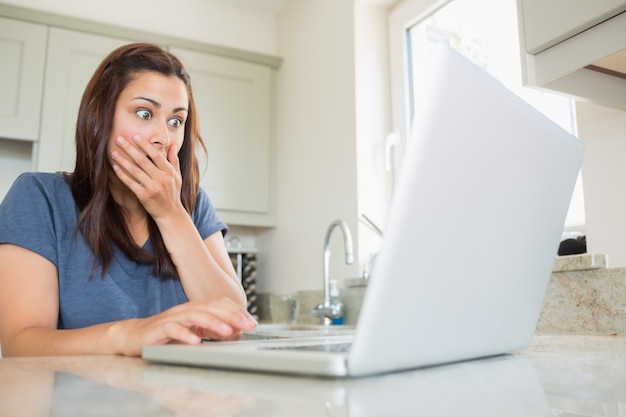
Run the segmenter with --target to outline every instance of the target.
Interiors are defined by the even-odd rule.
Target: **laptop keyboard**
[[[292,346],[286,346],[270,347],[264,348],[271,350],[290,350],[311,351],[315,351],[335,353],[344,353],[349,351],[352,344],[351,342],[343,342],[339,343],[329,343],[308,345]]]

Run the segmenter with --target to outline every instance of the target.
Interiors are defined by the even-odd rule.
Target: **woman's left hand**
[[[115,151],[111,154],[115,162],[113,167],[117,176],[137,197],[145,209],[155,220],[181,208],[182,204],[180,196],[182,183],[182,179],[176,145],[172,145],[167,148],[167,154],[138,135],[133,135],[132,142],[120,136],[115,140],[124,153]]]

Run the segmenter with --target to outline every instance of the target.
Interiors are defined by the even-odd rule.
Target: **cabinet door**
[[[527,53],[537,53],[586,29],[618,14],[626,9],[626,0],[538,0],[518,0],[522,11],[525,32],[524,36]]]
[[[40,171],[73,171],[75,162],[75,130],[77,113],[84,89],[93,73],[102,60],[114,49],[130,41],[126,40],[55,28],[51,28],[49,33],[48,62],[46,67],[41,136],[37,152],[36,169]]]
[[[240,224],[261,225],[268,222],[271,203],[271,69],[265,66],[178,48],[171,48],[172,52],[182,60],[190,74],[195,100],[198,109],[201,133],[208,150],[208,161],[201,160],[201,185],[207,192],[220,215],[227,222]]]
[[[40,103],[42,95],[47,30],[46,26],[8,19],[0,16],[0,82],[0,137],[34,141],[38,139],[40,123]]]

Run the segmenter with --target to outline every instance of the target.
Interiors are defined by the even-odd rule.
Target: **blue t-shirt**
[[[103,280],[99,268],[92,275],[94,256],[80,233],[74,235],[76,222],[80,211],[75,202],[68,183],[62,173],[26,173],[18,177],[0,205],[0,243],[10,243],[26,248],[43,256],[56,266],[58,274],[60,308],[58,322],[58,329],[80,328],[101,323],[133,318],[144,318],[158,313],[188,300],[179,280],[164,280],[152,275],[153,265],[139,264],[131,260],[115,245],[111,264]],[[226,225],[218,219],[206,193],[200,188],[192,217],[202,239],[206,238],[216,232],[226,233]],[[151,252],[150,240],[143,248]]]

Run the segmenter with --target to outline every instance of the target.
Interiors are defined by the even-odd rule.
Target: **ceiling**
[[[263,12],[272,13],[278,13],[288,5],[292,0],[206,0],[218,3],[222,3],[231,6],[239,7]]]
[[[273,13],[279,13],[292,2],[296,0],[206,0],[212,2],[225,4],[232,6],[239,7],[262,12]],[[389,6],[397,2],[399,0],[354,0],[385,7]]]

